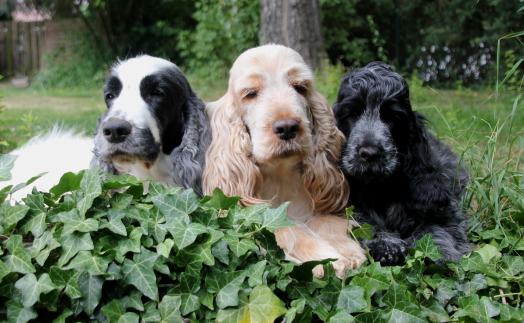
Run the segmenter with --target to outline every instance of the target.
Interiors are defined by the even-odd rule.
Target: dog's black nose
[[[381,156],[380,148],[379,150],[377,147],[369,146],[366,146],[359,148],[359,154],[364,162],[376,162]]]
[[[109,143],[118,143],[123,142],[132,131],[132,127],[130,123],[126,121],[122,120],[110,120],[104,123],[102,131],[104,136]]]
[[[290,140],[295,138],[300,129],[300,126],[298,121],[294,119],[281,119],[274,122],[272,126],[273,131],[280,139],[285,140]]]

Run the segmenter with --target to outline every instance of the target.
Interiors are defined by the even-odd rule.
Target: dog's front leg
[[[313,232],[303,224],[299,224],[296,226],[279,229],[275,231],[276,240],[279,246],[283,249],[286,254],[286,259],[300,263],[310,261],[327,259],[332,258],[337,260],[332,263],[339,278],[343,278],[346,270],[350,268],[350,261],[335,250],[329,243]],[[324,276],[323,265],[318,265],[313,270],[314,276],[320,278]]]
[[[370,254],[374,260],[379,261],[383,265],[396,265],[402,263],[406,257],[408,244],[407,242],[401,239],[399,234],[395,232],[379,231],[375,229],[373,233],[373,240],[364,240],[364,244],[369,248]]]
[[[340,217],[331,215],[320,215],[315,217],[306,224],[312,231],[316,233],[330,244],[339,253],[349,260],[350,262],[348,269],[358,269],[366,259],[365,252],[359,244],[348,236],[349,230],[351,230],[351,225],[349,221]]]

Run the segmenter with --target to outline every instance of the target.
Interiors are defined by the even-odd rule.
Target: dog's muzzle
[[[124,142],[131,133],[132,131],[132,125],[128,122],[124,120],[120,120],[110,119],[103,124],[102,129],[103,136],[108,142],[113,144],[120,143]]]
[[[274,122],[272,126],[273,131],[280,139],[285,140],[290,140],[295,138],[300,130],[300,125],[297,120],[293,119],[285,118],[287,119],[280,119]]]

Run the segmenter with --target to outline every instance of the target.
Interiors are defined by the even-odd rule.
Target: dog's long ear
[[[224,97],[217,101],[209,104],[209,111],[212,134],[212,141],[206,155],[206,164],[203,181],[204,193],[210,195],[217,186],[228,196],[238,196],[242,197],[241,203],[246,206],[268,202],[257,198],[262,184],[262,176],[258,168],[250,158],[252,142],[242,118],[242,112],[239,104],[235,101],[234,94],[228,92]]]
[[[211,140],[211,131],[205,108],[204,102],[198,98],[194,92],[191,92],[189,98],[182,107],[184,116],[184,132],[181,144],[172,151],[170,155],[173,166],[173,177],[180,182],[185,188],[192,188],[199,197],[203,197],[202,182],[202,178],[205,162],[205,154]]]
[[[343,174],[338,165],[342,146],[345,141],[344,135],[337,129],[332,109],[327,100],[319,93],[312,89],[309,95],[310,108],[309,109],[311,126],[313,139],[313,156],[304,160],[304,174],[302,178],[302,183],[305,190],[309,193],[316,211],[321,211],[331,213],[335,213],[342,212],[347,203],[349,196],[349,186]]]
[[[410,122],[410,140],[408,150],[405,157],[405,174],[409,182],[410,196],[409,208],[421,215],[434,216],[443,211],[448,207],[451,197],[451,193],[448,187],[442,180],[442,178],[433,162],[435,159],[432,155],[433,153],[428,140],[424,117],[417,112],[413,112],[412,118]]]

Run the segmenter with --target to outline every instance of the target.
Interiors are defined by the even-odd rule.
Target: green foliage
[[[259,11],[260,5],[258,1],[242,0],[200,0],[195,3],[196,10],[192,17],[198,22],[195,30],[185,30],[180,33],[179,47],[181,54],[187,61],[186,65],[192,72],[201,77],[211,80],[225,76],[238,56],[245,50],[258,45]]]
[[[521,321],[524,317],[522,276],[524,268],[521,226],[524,218],[524,195],[519,181],[523,172],[513,172],[511,178],[496,173],[497,181],[503,180],[502,185],[492,188],[505,192],[505,206],[495,222],[490,216],[478,220],[470,238],[479,248],[462,259],[460,264],[450,263],[446,269],[430,263],[441,256],[429,234],[418,241],[403,266],[383,267],[377,262],[347,272],[344,279],[338,279],[328,261],[297,264],[285,260],[272,231],[293,224],[285,218],[286,204],[274,209],[265,204],[244,208],[238,205],[239,197],[227,197],[218,189],[210,196],[199,200],[191,190],[169,189],[149,181],[149,194],[135,194],[143,183],[130,176],[98,175],[98,168],[81,172],[77,175],[65,174],[60,183],[48,193],[34,192],[25,198],[25,205],[10,205],[9,200],[0,207],[0,318],[23,323],[36,318],[67,322],[161,322],[184,322],[188,319],[201,322],[272,322],[279,317],[288,322],[429,322],[462,321],[495,322]],[[0,161],[0,174],[7,180],[14,158],[2,154]],[[325,278],[312,278],[311,269],[319,263],[324,263]],[[366,238],[370,229],[364,225],[356,234]],[[0,201],[6,198],[12,187],[0,190]],[[110,196],[109,190],[122,186],[123,191]],[[491,210],[474,209],[475,214],[490,214]],[[474,188],[479,184],[480,178],[474,177]],[[489,204],[478,198],[478,206]],[[483,170],[474,169],[480,176]]]
[[[425,103],[429,101],[429,97],[427,94],[427,87],[423,86],[424,82],[418,77],[418,71],[414,70],[410,77],[406,80],[408,84],[409,87],[410,99],[415,101],[418,103]]]
[[[325,68],[322,72],[317,72],[316,76],[315,85],[316,90],[323,94],[328,100],[332,105],[336,102],[338,91],[342,77],[348,73],[348,71],[343,65],[340,61],[336,65],[332,65],[327,62],[324,64]]]
[[[70,50],[66,52],[65,48],[61,48],[50,54],[44,57],[46,68],[37,74],[31,85],[32,88],[49,90],[54,89],[60,89],[81,88],[85,89],[100,88],[105,78],[107,66],[94,51],[102,51],[104,50],[93,46],[86,36],[73,32],[68,36],[72,45]]]

